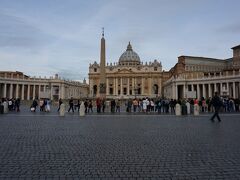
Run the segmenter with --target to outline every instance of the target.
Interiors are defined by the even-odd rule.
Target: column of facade
[[[200,99],[200,86],[201,85],[197,84],[197,99]]]
[[[144,95],[144,77],[142,77],[142,81],[141,94]]]
[[[117,95],[116,92],[116,78],[113,78],[113,95]]]
[[[120,95],[123,95],[123,78],[121,76],[120,83]]]
[[[28,85],[27,94],[27,100],[30,100],[30,85]]]
[[[132,95],[135,95],[135,90],[134,89],[136,85],[135,82],[134,78],[132,78]]]
[[[16,98],[19,98],[19,84],[16,84]]]
[[[235,87],[236,89],[235,82],[233,82],[233,83],[233,98],[236,98],[236,90]]]
[[[7,94],[7,85],[8,84],[4,83],[4,93],[3,97],[6,98]]]
[[[106,78],[106,95],[109,95],[109,80],[110,79]]]
[[[130,77],[128,77],[127,80],[127,95],[131,94],[129,93],[130,89],[130,84],[129,80],[130,82]]]
[[[9,98],[11,99],[13,94],[13,84],[10,84],[10,94]]]
[[[116,78],[116,95],[118,95],[118,88],[119,90],[118,85],[118,78]]]
[[[22,90],[21,95],[21,99],[24,100],[24,89],[25,87],[24,86],[26,85],[22,84]]]
[[[194,90],[194,86],[195,85],[191,84],[191,89],[192,93]]]
[[[148,83],[149,81],[149,87],[148,85],[149,90],[148,94],[151,95],[152,93],[152,79],[150,77],[149,79]]]

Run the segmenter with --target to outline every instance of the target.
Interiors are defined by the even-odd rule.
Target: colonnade
[[[205,83],[187,82],[183,83],[179,82],[174,83],[172,88],[174,89],[175,94],[173,94],[174,99],[185,98],[193,98],[188,96],[190,93],[192,97],[192,93],[190,92],[195,92],[195,97],[199,99],[203,97],[206,98],[213,97],[215,92],[217,92],[222,96],[224,96],[232,98],[240,98],[240,79],[239,81],[235,81],[217,82]]]

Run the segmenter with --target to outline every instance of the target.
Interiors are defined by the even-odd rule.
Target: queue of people
[[[213,99],[209,98],[206,99],[203,97],[199,99],[180,99],[176,100],[172,99],[156,98],[156,99],[145,97],[147,98],[138,98],[123,100],[118,99],[106,100],[102,98],[92,99],[86,99],[81,101],[80,99],[75,99],[71,98],[68,102],[68,107],[65,108],[70,112],[74,113],[75,111],[79,112],[81,103],[83,102],[84,108],[85,113],[92,113],[95,111],[98,113],[104,113],[107,108],[107,112],[116,113],[124,112],[133,113],[141,112],[146,113],[172,114],[175,114],[175,107],[177,103],[181,105],[186,105],[186,103],[190,103],[190,107],[191,113],[193,113],[194,105],[197,104],[199,105],[199,111],[203,113],[214,112]],[[224,98],[220,97],[222,104],[221,108],[219,108],[219,111],[226,112],[240,112],[240,99]],[[31,104],[30,109],[32,112],[36,112],[38,107],[40,112],[50,112],[51,108],[51,99],[34,99]],[[1,98],[0,104],[4,102],[8,103],[8,111],[15,111],[20,112],[20,99],[7,99]],[[63,99],[59,99],[58,103],[58,107],[57,111],[59,112],[61,104],[63,103]]]
[[[0,101],[0,105],[1,105],[5,102],[6,102],[8,107],[8,111],[13,111],[20,112],[20,102],[21,102],[20,98],[15,99],[15,98],[8,99],[6,98],[2,98]]]

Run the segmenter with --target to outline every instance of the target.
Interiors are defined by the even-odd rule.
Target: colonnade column
[[[41,88],[41,84],[37,87],[39,87],[38,92],[38,98],[40,99]]]
[[[19,84],[16,84],[16,98],[19,98]]]
[[[202,84],[203,94],[203,96],[206,100],[206,89],[205,84]]]
[[[200,87],[199,86],[201,85],[197,84],[197,99],[200,99]]]
[[[222,95],[223,93],[223,83],[220,83],[220,93],[218,94]]]
[[[186,84],[184,84],[183,87],[183,97],[185,100],[186,96]]]
[[[7,95],[7,84],[5,82],[4,87],[4,95],[3,95],[5,99]]]
[[[175,86],[176,88],[175,97],[177,101],[178,99],[178,87],[177,82]]]
[[[35,85],[33,85],[33,99],[35,99]]]
[[[172,83],[172,94],[169,96],[173,99],[176,99],[176,97],[174,97],[176,92],[176,89],[174,83]],[[164,91],[164,93],[165,93],[165,92]]]
[[[227,81],[226,83],[227,95],[231,94],[230,93],[229,88],[229,83]]]
[[[53,92],[52,94],[53,89],[53,85],[51,83],[50,88],[50,99],[53,100]],[[73,90],[72,93],[73,95]]]
[[[10,94],[9,98],[11,99],[13,94],[13,84],[10,84]]]
[[[217,92],[217,85],[218,84],[214,83],[214,93]]]
[[[30,85],[28,85],[27,96],[27,100],[30,100]]]
[[[24,100],[24,89],[25,87],[24,86],[26,85],[22,84],[22,90],[21,95],[21,99]]]
[[[65,99],[65,88],[63,84],[62,83],[61,90],[61,99]],[[80,95],[81,97],[81,94]]]
[[[212,94],[211,91],[212,93],[211,88],[211,84],[208,84],[208,97],[212,97]]]
[[[233,82],[233,97],[235,100],[236,96],[236,88],[235,90],[236,86],[235,88],[235,82]]]

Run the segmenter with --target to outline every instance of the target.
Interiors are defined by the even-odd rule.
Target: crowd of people
[[[95,111],[98,113],[103,113],[107,110],[109,112],[116,113],[125,112],[134,113],[139,112],[148,113],[155,112],[161,114],[161,113],[168,114],[168,113],[175,114],[175,107],[177,103],[183,106],[187,103],[191,103],[190,104],[191,113],[193,113],[193,109],[195,104],[199,105],[200,112],[213,112],[214,110],[211,98],[206,99],[202,97],[201,99],[180,99],[178,100],[161,98],[161,99],[156,98],[154,99],[146,97],[147,98],[137,98],[133,99],[123,100],[118,99],[106,100],[102,98],[92,99],[86,99],[82,101],[79,99],[75,99],[71,98],[68,102],[68,106],[67,108],[68,112],[75,112],[75,111],[79,112],[81,103],[83,102],[84,108],[85,113],[92,113]],[[239,112],[240,108],[240,99],[224,98],[221,97],[222,106],[219,111],[228,112]],[[31,104],[30,110],[35,113],[39,105],[39,112],[50,112],[51,100],[49,99],[34,99]],[[7,102],[9,111],[15,111],[20,112],[20,98],[14,99],[8,99],[2,98],[0,104]],[[63,102],[62,99],[59,99],[58,104],[58,112],[60,109],[60,107]]]
[[[13,111],[20,112],[20,98],[14,99],[16,98],[7,99],[9,98],[2,98],[0,101],[0,105],[3,105],[4,102],[7,103],[8,109],[8,111]]]
[[[135,98],[135,99],[122,100],[118,99],[117,100],[111,99],[113,100],[107,100],[98,98],[94,101],[89,99],[84,100],[85,113],[93,113],[93,107],[95,108],[97,113],[103,113],[106,111],[106,107],[111,113],[122,112],[124,111],[129,113],[134,112],[134,113],[139,112],[149,113],[154,112],[167,114],[170,113],[175,114],[175,107],[177,103],[183,106],[189,103],[190,107],[191,113],[193,113],[194,105],[197,104],[199,105],[200,112],[213,112],[214,108],[212,102],[212,98],[204,99],[206,98],[196,99],[182,99],[177,100],[171,99],[152,99],[147,97],[140,99]],[[240,99],[221,98],[222,104],[222,112],[239,112]],[[79,111],[80,105],[80,101],[74,106],[73,100],[69,100],[69,108],[68,113],[71,109],[74,113],[74,107]]]

